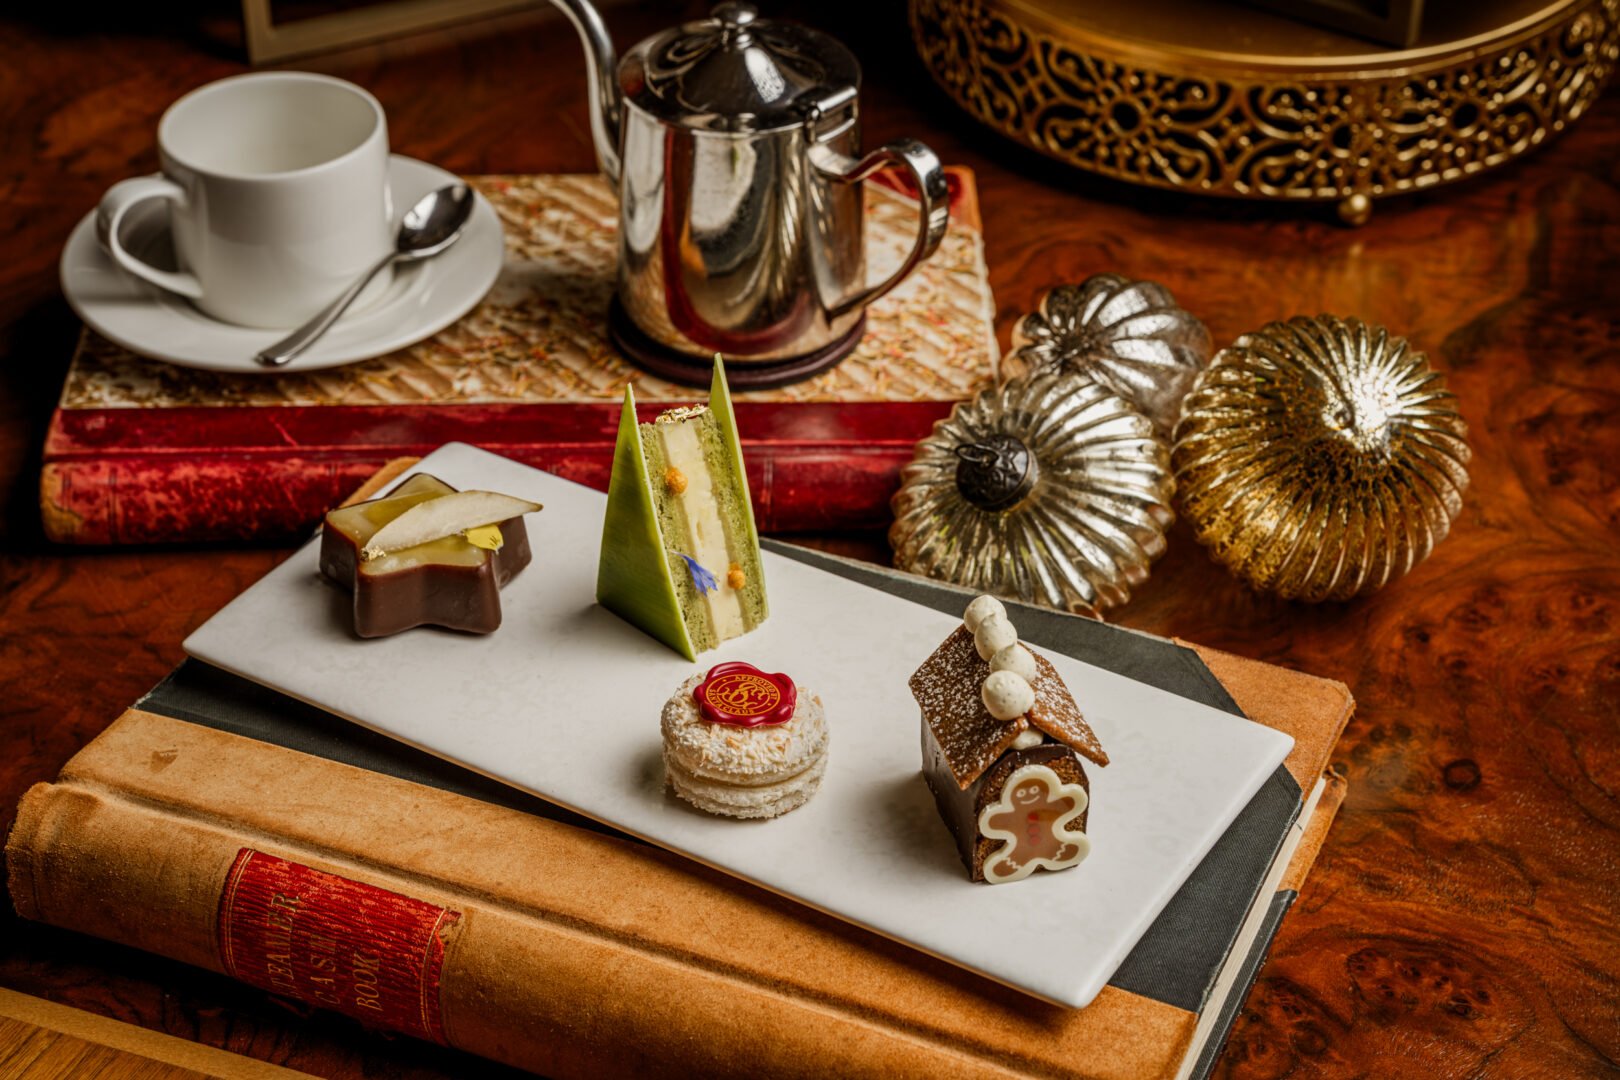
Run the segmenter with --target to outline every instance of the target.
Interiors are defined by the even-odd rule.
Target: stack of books
[[[1050,611],[1010,605],[1024,640],[1291,734],[1295,748],[1168,904],[1095,1001],[1078,1011],[1046,1003],[643,843],[216,668],[189,660],[69,762],[57,781],[28,791],[7,845],[10,897],[22,916],[127,944],[232,976],[272,993],[553,1077],[635,1073],[771,1076],[815,1071],[845,1075],[1207,1076],[1246,992],[1344,794],[1343,782],[1324,770],[1354,704],[1342,684]],[[961,589],[770,541],[775,552],[953,615],[966,603]]]

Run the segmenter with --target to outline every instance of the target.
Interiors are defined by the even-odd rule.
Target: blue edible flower
[[[687,555],[676,552],[684,560],[688,568],[694,585],[702,595],[717,590],[718,582],[714,574]]]

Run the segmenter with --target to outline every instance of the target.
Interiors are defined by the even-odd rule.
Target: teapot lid
[[[627,101],[664,122],[697,129],[736,133],[750,133],[800,125],[809,117],[838,108],[854,98],[860,82],[860,67],[853,54],[832,36],[798,24],[759,19],[755,8],[743,2],[727,2],[714,7],[709,18],[692,21],[646,39],[626,54],[618,75]]]

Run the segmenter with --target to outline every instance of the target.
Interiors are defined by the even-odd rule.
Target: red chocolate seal
[[[780,724],[792,718],[796,704],[796,688],[791,678],[781,673],[767,674],[745,662],[728,662],[714,666],[692,693],[704,720],[731,726],[752,727]]]

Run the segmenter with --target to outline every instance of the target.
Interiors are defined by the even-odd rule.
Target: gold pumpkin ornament
[[[1466,427],[1442,378],[1404,339],[1356,319],[1325,315],[1270,324],[1219,353],[1188,394],[1175,433],[1173,464],[1182,513],[1215,559],[1256,589],[1307,601],[1343,600],[1374,591],[1414,567],[1445,537],[1462,504],[1470,455]]]

